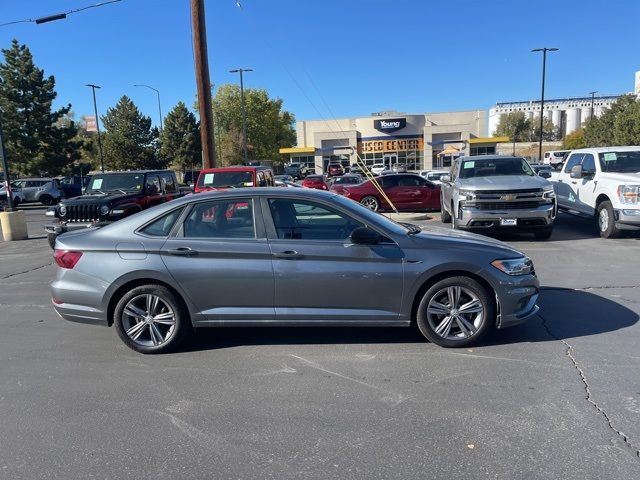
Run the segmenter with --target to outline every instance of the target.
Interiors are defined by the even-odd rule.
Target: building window
[[[487,146],[471,147],[470,150],[470,154],[471,156],[482,155],[494,155],[496,152],[496,147],[492,145],[493,146]]]
[[[291,156],[291,163],[300,163],[306,166],[310,171],[314,172],[315,170],[315,157],[311,155],[312,156]]]

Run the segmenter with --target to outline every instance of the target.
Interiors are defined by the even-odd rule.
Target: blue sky
[[[245,86],[265,88],[300,119],[309,119],[367,115],[379,110],[396,110],[409,113],[487,109],[496,102],[539,98],[541,58],[530,49],[545,46],[561,48],[547,59],[547,97],[579,96],[594,90],[604,93],[631,92],[634,72],[640,69],[639,0],[536,0],[475,0],[241,0],[243,9],[236,8],[234,0],[206,0],[211,79],[216,85],[239,81],[228,69],[248,66],[256,71],[245,74]],[[29,46],[39,67],[56,77],[59,104],[71,103],[77,117],[93,112],[89,83],[99,84],[98,105],[101,115],[125,93],[157,124],[156,98],[152,91],[131,86],[137,83],[147,83],[161,90],[164,115],[181,99],[190,107],[196,99],[190,25],[189,0],[124,0],[118,3],[76,14],[63,20],[41,25],[23,24],[0,27],[0,46],[6,49],[13,37]],[[100,0],[0,0],[0,22],[43,16],[92,4]]]

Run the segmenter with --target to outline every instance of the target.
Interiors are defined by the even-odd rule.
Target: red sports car
[[[319,189],[324,190],[328,190],[328,187],[322,175],[309,175],[302,181],[302,186],[308,188]]]
[[[396,208],[401,211],[440,211],[440,187],[415,174],[390,174],[375,178]],[[357,185],[343,187],[341,194],[375,211],[382,210],[392,210],[391,206],[370,180]]]

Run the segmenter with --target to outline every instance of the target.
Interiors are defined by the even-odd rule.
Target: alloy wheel
[[[175,313],[166,301],[157,295],[149,294],[143,294],[135,297],[130,300],[123,309],[122,318],[122,326],[127,335],[132,341],[141,346],[154,347],[160,346],[168,342],[174,332],[176,324],[176,318]]]
[[[362,199],[361,204],[367,208],[373,211],[377,211],[378,207],[378,201],[373,197],[369,196]]]
[[[438,291],[430,300],[427,307],[427,319],[434,332],[443,339],[457,341],[464,340],[474,335],[480,328],[485,320],[485,310],[482,302],[475,293],[466,287],[458,286],[448,286]]]
[[[599,225],[600,231],[605,232],[609,227],[609,213],[607,209],[606,208],[602,208],[599,213],[598,221]]]

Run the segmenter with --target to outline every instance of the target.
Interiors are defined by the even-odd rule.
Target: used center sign
[[[374,128],[379,131],[386,132],[392,132],[406,127],[406,118],[398,118],[396,119],[374,120]]]
[[[385,140],[374,140],[358,142],[358,149],[359,153],[384,152],[394,152],[416,150],[424,150],[424,141],[423,137],[417,137],[417,138]]]

